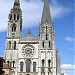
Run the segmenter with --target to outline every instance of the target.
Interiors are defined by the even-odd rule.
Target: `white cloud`
[[[66,70],[75,70],[75,65],[67,64],[62,64],[61,67],[61,69]]]
[[[64,75],[69,75],[65,73],[64,73]]]
[[[69,37],[69,36],[64,39],[69,42],[74,42],[74,38],[73,37]]]
[[[41,20],[43,5],[44,3],[40,0],[35,0],[37,1],[33,0],[25,1],[27,0],[20,0],[21,4],[21,8],[23,12],[23,28],[28,27],[35,26],[35,24],[38,25],[39,25],[39,24]],[[7,20],[8,22],[8,15],[10,11],[11,7],[12,9],[13,3],[14,0],[0,0],[0,32],[5,31],[6,31],[8,23]],[[53,5],[51,5],[51,12],[52,18],[59,17],[61,17],[65,12],[65,14],[70,12],[70,8],[65,8],[64,6],[60,5],[54,0],[53,1]]]
[[[0,57],[3,57],[3,53],[2,56],[0,53]]]

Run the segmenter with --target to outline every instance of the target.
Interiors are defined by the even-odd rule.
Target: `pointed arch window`
[[[13,24],[12,27],[12,32],[15,32],[16,30],[16,24]]]
[[[33,72],[36,72],[36,62],[33,62]]]
[[[23,67],[24,63],[22,62],[20,62],[20,71],[23,72]]]
[[[45,60],[43,58],[42,61],[42,67],[44,67]]]
[[[49,58],[48,63],[48,67],[50,67],[51,60]]]
[[[26,60],[26,72],[30,72],[31,65],[31,61],[30,60]]]
[[[11,41],[9,41],[9,49],[11,49]]]
[[[13,61],[13,68],[15,64],[15,61]]]
[[[8,59],[7,63],[9,68],[11,67],[11,63]]]
[[[14,49],[16,49],[16,41],[14,41]]]

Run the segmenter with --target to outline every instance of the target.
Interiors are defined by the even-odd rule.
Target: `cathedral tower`
[[[45,48],[52,48],[52,43],[54,40],[54,30],[51,17],[50,11],[49,7],[48,0],[44,0],[44,6],[42,16],[40,27],[39,33],[39,37],[42,42],[43,43],[41,47],[43,46]]]
[[[57,65],[59,61],[57,63],[57,57],[59,57],[59,55],[57,53],[57,48],[55,46],[54,33],[54,29],[51,16],[50,12],[49,3],[48,5],[48,0],[44,0],[44,6],[42,16],[40,27],[39,32],[39,75],[42,75],[40,74],[45,75],[60,75],[59,71],[57,74],[58,69],[59,65],[57,68]]]
[[[22,29],[22,12],[20,8],[20,4],[19,0],[15,0],[14,3],[13,10],[12,8],[9,15],[8,28],[7,38],[20,38]]]
[[[13,71],[15,71],[15,75],[17,75],[17,68],[14,67],[17,67],[17,63],[18,59],[17,61],[18,57],[18,46],[19,40],[21,36],[22,28],[22,12],[20,8],[20,1],[18,0],[14,0],[14,4],[12,9],[11,10],[9,14],[8,21],[8,26],[7,33],[6,44],[4,56],[5,60],[5,62],[9,64],[10,63]]]

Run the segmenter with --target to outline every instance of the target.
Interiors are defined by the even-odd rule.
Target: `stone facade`
[[[39,36],[37,37],[33,36],[29,28],[28,32],[25,37],[21,36],[22,28],[22,12],[20,6],[20,2],[19,0],[15,0],[14,3],[13,7],[10,12],[9,16],[8,27],[6,42],[5,52],[4,54],[4,58],[7,64],[8,63],[10,62],[13,73],[12,75],[61,75],[60,62],[60,58],[58,54],[58,50],[55,46],[54,33],[54,28],[53,26],[51,17],[50,12],[48,1],[49,0],[44,0],[44,5],[42,17],[41,23],[39,29]]]

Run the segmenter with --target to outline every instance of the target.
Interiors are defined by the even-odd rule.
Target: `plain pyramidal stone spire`
[[[45,24],[47,21],[48,24],[52,24],[52,21],[50,11],[48,0],[44,0],[44,6],[42,16],[41,24]]]

